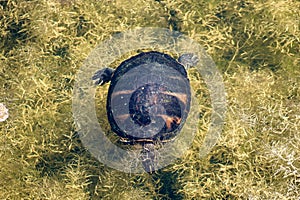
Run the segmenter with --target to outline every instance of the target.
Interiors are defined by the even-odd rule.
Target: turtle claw
[[[178,59],[178,62],[182,64],[186,69],[188,69],[193,66],[196,66],[197,65],[199,61],[199,57],[196,54],[192,53],[186,53],[182,54]]]
[[[102,69],[98,71],[92,76],[92,80],[96,80],[95,83],[95,85],[102,85],[110,81],[112,77],[114,70],[110,68],[105,68],[103,69]]]

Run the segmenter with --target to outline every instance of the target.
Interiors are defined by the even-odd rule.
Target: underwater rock
[[[8,117],[9,116],[8,111],[8,110],[3,103],[0,103],[0,122],[1,122],[5,121]]]

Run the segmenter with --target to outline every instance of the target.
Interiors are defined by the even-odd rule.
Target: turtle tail
[[[143,167],[145,171],[151,174],[156,170],[155,155],[155,147],[153,143],[147,143],[143,144],[143,149],[141,153],[141,158]]]

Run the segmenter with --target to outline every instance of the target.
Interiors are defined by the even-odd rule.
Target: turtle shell
[[[167,141],[175,137],[179,132],[183,126],[187,118],[190,107],[190,103],[191,97],[189,80],[184,66],[167,54],[152,51],[141,53],[121,63],[114,72],[110,83],[107,100],[107,114],[112,130],[120,136],[128,141],[143,142]]]

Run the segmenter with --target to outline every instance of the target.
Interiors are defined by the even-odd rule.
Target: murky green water
[[[18,0],[20,1],[0,1],[0,60],[0,103],[6,106],[0,108],[0,164],[0,199],[194,199],[296,199],[300,198],[299,177],[299,156],[300,142],[298,134],[300,128],[299,111],[300,93],[299,88],[300,78],[299,51],[300,47],[299,18],[300,3],[296,0],[286,1],[251,1],[235,0],[230,2],[218,1],[164,1],[144,0],[137,2],[131,0],[93,1],[70,0],[32,1]],[[193,69],[188,71],[191,85],[200,104],[199,111],[198,129],[192,144],[179,159],[152,175],[146,174],[127,174],[104,165],[85,148],[78,135],[78,129],[75,125],[72,110],[72,97],[76,74],[92,50],[102,41],[109,39],[113,35],[137,27],[159,27],[181,32],[200,44],[213,59],[223,79],[226,91],[227,109],[225,124],[221,136],[216,145],[206,156],[199,159],[200,149],[211,122],[211,101],[207,87],[201,75]],[[106,111],[101,106],[105,101],[105,93],[97,89],[96,100],[97,115],[101,123],[101,116],[106,116]],[[125,55],[111,65],[116,65],[131,55]],[[111,129],[103,119],[104,129]]]

